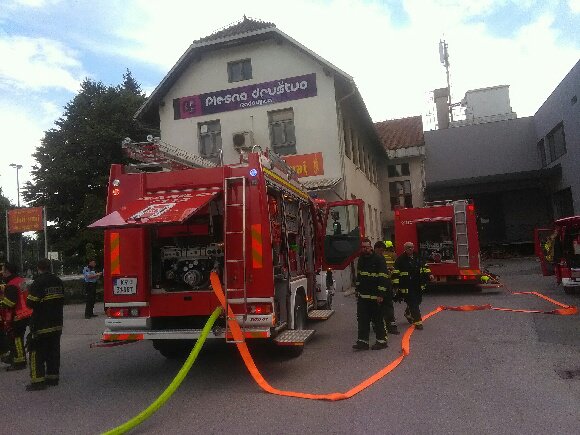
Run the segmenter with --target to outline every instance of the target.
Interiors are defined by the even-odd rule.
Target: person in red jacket
[[[5,284],[4,294],[0,302],[2,306],[4,328],[9,342],[10,354],[7,360],[11,364],[6,370],[10,371],[26,369],[26,356],[24,348],[24,335],[32,312],[26,305],[27,290],[24,288],[25,284],[25,280],[19,276],[17,268],[14,264],[7,262],[2,266],[2,274]]]

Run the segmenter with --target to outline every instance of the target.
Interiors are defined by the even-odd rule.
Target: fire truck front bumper
[[[197,340],[201,335],[203,329],[185,329],[163,330],[150,330],[128,329],[126,330],[104,330],[102,337],[102,341],[106,342],[127,341],[150,340]],[[260,327],[243,328],[244,337],[249,339],[256,338],[269,338],[271,334],[270,328]],[[212,329],[211,333],[208,335],[208,339],[226,339],[226,330],[220,326]],[[228,339],[233,338],[228,330]]]

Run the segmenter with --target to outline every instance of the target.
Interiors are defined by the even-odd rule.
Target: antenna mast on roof
[[[450,83],[450,76],[449,67],[450,65],[449,60],[448,45],[445,40],[440,40],[439,45],[439,49],[440,61],[444,66],[446,70],[447,85],[448,101],[449,115],[450,121],[453,121],[453,117],[451,100]]]

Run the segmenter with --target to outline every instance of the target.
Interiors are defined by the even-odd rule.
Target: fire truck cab
[[[404,252],[404,242],[413,242],[419,255],[428,265],[435,279],[430,285],[467,285],[480,286],[481,273],[478,233],[474,205],[465,199],[456,201],[441,201],[429,203],[424,207],[396,209],[395,214],[395,249],[398,256]]]
[[[561,284],[566,293],[572,293],[580,291],[580,216],[572,216],[563,218],[556,220],[551,228],[539,228],[535,229],[534,239],[535,243],[535,252],[540,261],[541,268],[543,276],[555,276],[557,284]]]
[[[273,153],[254,152],[242,155],[240,164],[164,170],[156,172],[137,171],[132,167],[115,164],[111,168],[108,192],[107,215],[89,227],[105,229],[104,302],[107,314],[103,341],[153,340],[155,348],[168,357],[178,356],[198,338],[207,319],[219,303],[210,285],[210,272],[217,271],[223,285],[227,304],[233,311],[247,339],[272,339],[279,345],[302,345],[315,331],[306,327],[309,319],[324,320],[332,314],[333,279],[330,269],[345,269],[358,254],[364,231],[363,201],[355,200],[329,203],[311,198],[289,166]],[[227,323],[223,318],[217,322],[209,338],[232,340]]]

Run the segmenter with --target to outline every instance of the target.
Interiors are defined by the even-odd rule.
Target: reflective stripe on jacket
[[[417,256],[410,257],[405,252],[395,260],[395,268],[392,274],[392,282],[394,286],[404,294],[410,291],[419,291],[425,289],[431,272],[429,268],[420,261]]]
[[[359,297],[367,299],[375,299],[380,296],[384,297],[388,287],[388,273],[385,261],[380,255],[374,253],[367,255],[361,255],[358,261],[357,270],[356,291]]]

